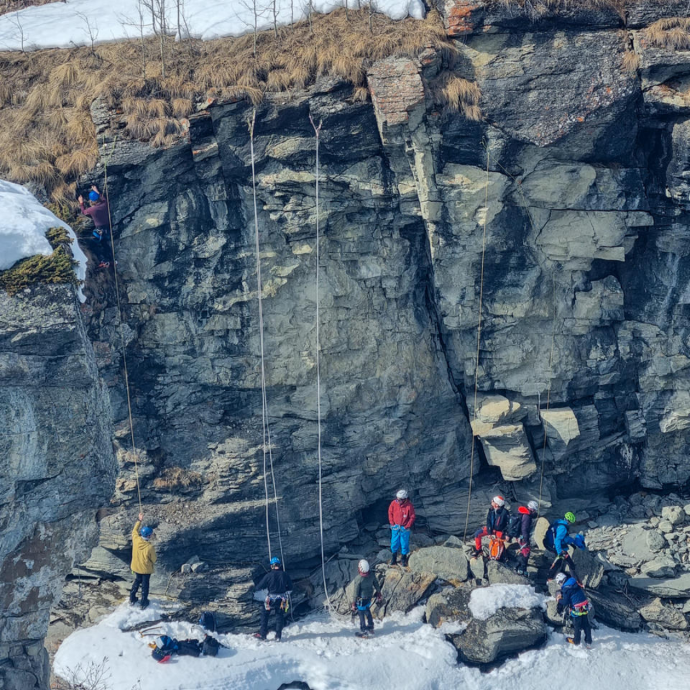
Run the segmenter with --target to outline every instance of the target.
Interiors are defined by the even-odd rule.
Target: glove
[[[356,604],[354,603],[351,604],[351,609],[353,612],[357,610]]]
[[[389,527],[392,531],[395,527],[395,525],[391,524],[390,523]]]
[[[376,602],[379,604],[381,604],[383,600],[383,598],[381,593],[378,593],[376,597]]]

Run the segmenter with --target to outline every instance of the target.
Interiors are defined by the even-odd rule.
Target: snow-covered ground
[[[469,608],[474,618],[481,620],[486,620],[501,608],[529,608],[546,607],[547,596],[537,593],[530,585],[506,584],[496,584],[489,587],[479,588],[472,591],[469,604]]]
[[[67,0],[39,6],[35,6],[0,16],[0,50],[24,50],[90,44],[92,35],[96,43],[139,37],[141,24],[139,9],[152,0]],[[179,0],[183,11],[178,32],[178,0],[165,0],[167,23],[171,33],[193,36],[206,39],[240,35],[253,30],[255,2],[258,12],[258,25],[260,29],[271,28],[273,20],[273,0]],[[424,18],[424,6],[421,0],[372,0],[377,10],[397,20],[407,17]],[[279,24],[285,25],[303,18],[305,13],[306,0],[275,0]],[[345,0],[313,0],[314,11],[325,14],[344,5]],[[144,34],[151,35],[153,30],[150,10],[143,9]],[[350,7],[356,7],[359,0],[347,0]]]
[[[365,640],[357,639],[348,618],[315,616],[286,627],[281,643],[261,642],[248,635],[223,635],[218,637],[226,647],[217,658],[174,657],[168,664],[156,664],[147,645],[153,638],[120,631],[136,622],[157,619],[161,610],[155,605],[144,613],[123,605],[94,627],[77,631],[67,638],[56,654],[54,669],[59,676],[70,677],[70,669],[101,663],[106,656],[111,690],[154,689],[171,690],[275,690],[282,684],[297,680],[306,681],[313,690],[369,690],[388,687],[398,690],[493,690],[498,687],[519,690],[662,690],[685,687],[690,676],[690,645],[676,641],[665,641],[649,635],[621,633],[603,627],[595,632],[593,650],[577,649],[565,644],[563,636],[552,632],[545,647],[525,653],[489,673],[456,664],[456,650],[444,639],[444,630],[436,630],[422,623],[423,608],[406,615],[396,614],[377,625],[376,638]],[[157,634],[167,634],[180,639],[202,636],[199,628],[188,623],[164,624]]]
[[[50,255],[53,251],[45,235],[46,231],[54,227],[65,228],[74,241],[71,246],[73,255],[78,264],[75,271],[80,281],[85,280],[87,258],[79,247],[75,233],[70,227],[46,208],[24,187],[0,179],[0,270],[8,269],[21,259],[36,255]],[[85,301],[80,288],[79,292],[80,300]]]

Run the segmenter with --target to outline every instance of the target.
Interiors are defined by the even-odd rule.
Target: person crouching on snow
[[[148,597],[150,576],[154,571],[154,567],[157,558],[154,546],[149,542],[153,535],[153,529],[147,526],[141,527],[144,518],[143,513],[140,513],[132,531],[132,540],[133,544],[131,566],[135,579],[130,592],[130,605],[134,605],[138,602],[137,593],[141,585],[141,597],[140,605],[143,610],[149,605]]]
[[[279,558],[273,557],[270,561],[271,570],[263,577],[255,587],[256,591],[267,590],[267,594],[264,607],[261,612],[261,620],[260,631],[253,636],[264,641],[267,635],[270,612],[274,610],[276,614],[276,642],[281,640],[284,623],[284,615],[289,606],[289,595],[292,589],[292,581],[289,575],[284,571]]]
[[[396,565],[397,562],[398,550],[402,553],[401,565],[406,568],[408,559],[411,529],[415,521],[416,516],[413,505],[409,499],[407,491],[402,489],[397,492],[395,500],[391,502],[388,512],[389,524],[392,531],[391,536],[391,544],[392,558],[389,565]]]
[[[367,560],[361,559],[358,564],[358,574],[354,581],[353,596],[353,600],[351,604],[352,612],[357,611],[359,615],[360,625],[360,635],[373,635],[374,627],[373,618],[371,612],[371,606],[374,600],[374,598],[379,605],[382,601],[382,595],[380,587],[375,575],[370,572],[370,566]]]

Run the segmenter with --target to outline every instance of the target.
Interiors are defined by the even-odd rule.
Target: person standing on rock
[[[289,605],[289,596],[293,585],[290,576],[284,571],[279,558],[273,557],[270,561],[271,570],[262,578],[256,586],[256,591],[267,590],[267,594],[261,614],[260,631],[253,636],[264,641],[268,633],[268,628],[270,612],[274,609],[276,616],[276,642],[281,640],[284,623],[284,615]]]
[[[131,569],[135,577],[130,593],[130,605],[134,605],[138,602],[137,595],[138,591],[141,586],[141,598],[140,605],[142,609],[148,608],[149,583],[157,558],[154,546],[149,542],[153,534],[153,528],[146,526],[142,526],[144,515],[140,513],[132,531],[132,539],[133,545],[132,552]]]
[[[472,554],[472,558],[477,558],[482,552],[482,538],[486,536],[495,536],[499,539],[503,538],[508,526],[510,514],[505,507],[505,500],[502,496],[498,495],[492,499],[490,508],[487,515],[486,525],[475,532],[475,548]]]
[[[531,550],[530,540],[533,523],[538,514],[538,503],[535,501],[531,501],[525,506],[520,506],[518,509],[517,521],[518,531],[516,535],[509,533],[512,536],[516,536],[518,540],[519,550],[517,558],[516,572],[523,576],[527,576],[527,566]],[[511,525],[513,520],[511,517]]]
[[[375,575],[370,572],[370,565],[367,560],[361,559],[358,564],[358,574],[354,580],[353,595],[353,600],[351,604],[352,612],[357,611],[359,615],[360,625],[360,633],[357,634],[362,637],[374,635],[374,623],[370,608],[375,598],[379,605],[382,601],[382,595],[380,587]]]
[[[395,500],[391,502],[388,511],[389,525],[391,529],[391,544],[392,558],[389,565],[397,565],[398,551],[402,552],[401,565],[406,568],[408,560],[411,530],[416,518],[414,507],[408,496],[406,489],[402,489],[397,492]]]
[[[569,545],[573,545],[579,548],[584,548],[584,538],[578,539],[569,536],[569,527],[576,522],[576,516],[571,512],[566,512],[564,518],[555,520],[550,526],[544,539],[544,545],[546,549],[557,555],[550,568],[547,577],[550,581],[567,566],[570,575],[579,582],[574,563],[569,553],[568,549]]]
[[[567,611],[572,619],[574,630],[573,637],[567,637],[567,642],[576,646],[580,645],[583,631],[587,648],[591,648],[592,642],[591,625],[589,619],[589,602],[582,588],[573,577],[569,578],[563,573],[559,573],[555,579],[560,588],[557,597],[557,612],[561,614]]]

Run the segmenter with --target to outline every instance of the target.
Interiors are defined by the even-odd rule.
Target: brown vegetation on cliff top
[[[181,120],[194,110],[195,104],[213,97],[222,100],[246,98],[257,104],[266,92],[306,88],[320,75],[336,75],[354,84],[354,98],[367,99],[366,68],[371,61],[393,55],[415,56],[429,46],[451,54],[457,49],[448,39],[438,13],[432,11],[425,20],[394,21],[377,13],[370,28],[370,14],[364,9],[313,16],[311,29],[307,21],[279,31],[277,39],[271,30],[257,35],[257,55],[253,55],[253,35],[204,42],[192,39],[168,44],[164,74],[158,54],[158,38],[107,44],[101,46],[19,53],[0,53],[0,176],[22,183],[35,182],[44,186],[56,202],[73,202],[77,178],[94,167],[98,157],[98,148],[90,111],[91,102],[99,96],[120,113],[125,123],[125,136],[163,146],[172,143],[183,128]],[[450,93],[449,102],[458,100]]]

